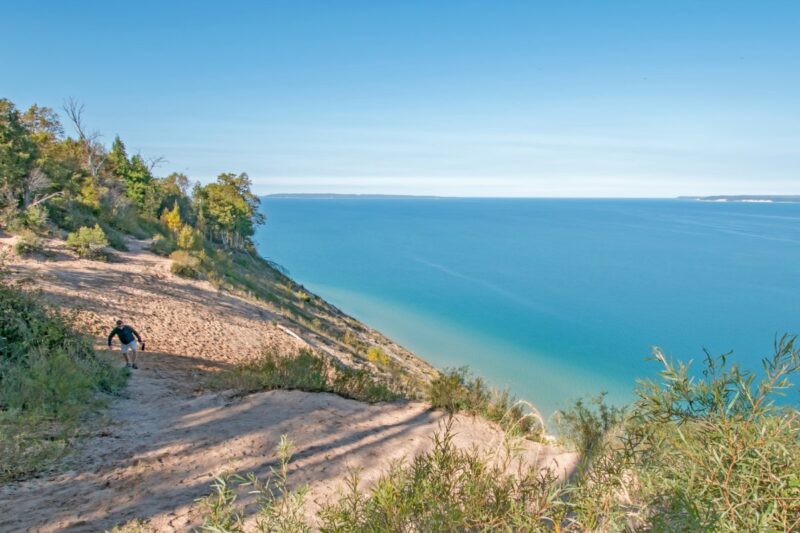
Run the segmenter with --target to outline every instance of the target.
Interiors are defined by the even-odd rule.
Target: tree
[[[72,123],[85,150],[86,158],[86,166],[93,178],[97,180],[106,158],[106,154],[102,145],[99,141],[100,136],[98,132],[87,132],[83,117],[84,105],[73,98],[68,98],[65,102],[63,108],[67,117]]]
[[[264,215],[259,211],[260,199],[251,192],[251,181],[246,174],[223,173],[219,175],[216,182],[195,189],[195,208],[209,238],[231,248],[240,249],[252,246],[250,239],[254,233],[256,227],[264,222]]]
[[[194,249],[197,246],[198,242],[195,231],[191,226],[187,225],[183,225],[178,233],[177,238],[177,244],[179,248],[186,250]]]
[[[22,207],[28,178],[34,170],[38,154],[38,147],[23,124],[20,114],[12,102],[6,99],[0,99],[0,206],[3,210],[15,212]]]
[[[162,221],[172,233],[178,233],[182,227],[181,211],[177,202],[175,202],[172,210],[164,210],[161,217]]]

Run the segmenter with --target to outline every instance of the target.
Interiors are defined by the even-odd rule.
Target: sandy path
[[[135,518],[148,520],[157,531],[186,531],[198,525],[196,499],[208,493],[212,476],[225,472],[266,474],[275,461],[274,448],[283,433],[297,444],[290,481],[309,484],[308,511],[313,512],[340,489],[349,467],[361,468],[364,482],[374,481],[390,460],[414,455],[430,447],[430,438],[439,428],[443,415],[419,403],[368,405],[327,394],[275,391],[238,398],[202,391],[202,380],[210,372],[256,355],[265,341],[291,349],[314,339],[297,339],[278,326],[291,327],[263,306],[215,291],[209,284],[179,279],[168,273],[168,261],[140,250],[124,253],[124,262],[100,264],[66,258],[53,262],[25,262],[13,266],[17,277],[28,277],[48,298],[78,312],[80,321],[102,341],[112,319],[121,315],[129,319],[145,337],[149,345],[123,396],[113,402],[108,412],[110,423],[76,445],[76,452],[55,472],[36,479],[0,486],[0,531],[101,531]],[[503,436],[492,423],[461,416],[455,422],[456,442],[464,446],[498,446]],[[572,468],[577,457],[550,446],[526,443],[525,458],[533,464],[553,467],[562,473]]]
[[[195,500],[208,493],[212,476],[223,472],[254,473],[264,476],[275,463],[274,448],[282,434],[287,434],[297,446],[290,479],[294,484],[310,483],[308,499],[309,513],[328,501],[342,488],[342,479],[350,467],[360,468],[365,483],[373,482],[390,460],[414,455],[430,447],[429,437],[438,430],[443,415],[419,403],[370,406],[333,395],[285,391],[258,393],[235,401],[218,394],[176,394],[173,381],[159,365],[146,364],[131,380],[125,397],[115,402],[109,411],[113,422],[83,443],[77,455],[70,460],[71,469],[64,473],[0,487],[0,531],[101,531],[135,518],[146,519],[157,531],[184,531],[198,525]],[[499,445],[501,432],[481,420],[460,416],[455,424],[458,445]],[[574,457],[555,448],[530,444],[525,457],[530,461],[564,470],[572,467]]]

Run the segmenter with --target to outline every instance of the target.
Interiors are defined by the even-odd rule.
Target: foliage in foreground
[[[123,386],[126,374],[99,359],[94,352],[90,341],[73,330],[65,318],[45,308],[37,298],[23,292],[0,279],[0,481],[22,478],[46,466],[66,449],[69,438],[75,433],[81,420],[101,403],[96,393],[113,393]]]
[[[233,388],[246,393],[275,389],[298,390],[310,392],[330,392],[344,397],[372,403],[399,399],[399,395],[364,369],[354,369],[341,365],[336,365],[308,349],[301,349],[295,356],[284,356],[274,349],[267,348],[259,358],[224,372],[219,378],[217,385],[224,388]]]
[[[473,415],[477,415],[498,423],[508,432],[536,440],[542,437],[544,430],[544,422],[536,410],[528,403],[511,397],[508,391],[490,390],[482,378],[472,376],[466,367],[455,369],[446,369],[429,384],[427,398],[433,407],[445,410],[451,414],[463,412]]]
[[[662,366],[660,381],[642,381],[637,388],[639,399],[624,411],[605,406],[602,395],[589,402],[581,402],[563,414],[568,434],[583,451],[582,463],[567,484],[552,474],[521,465],[513,472],[510,456],[499,457],[454,447],[450,427],[434,437],[434,448],[406,465],[393,463],[378,482],[364,493],[354,472],[345,491],[308,525],[300,519],[304,489],[294,492],[287,489],[285,463],[278,482],[282,489],[261,499],[260,512],[278,513],[263,531],[290,531],[274,525],[283,518],[298,532],[313,525],[326,532],[375,531],[676,531],[794,531],[800,529],[800,422],[796,402],[778,401],[783,393],[794,394],[792,380],[800,370],[800,355],[792,337],[778,340],[773,357],[765,359],[763,372],[757,375],[729,363],[727,356],[707,358],[701,373],[694,378],[687,365],[670,361],[656,350],[655,358]],[[219,504],[207,513],[206,531],[239,531],[244,516],[235,503],[235,487],[217,481],[214,494],[206,500]]]
[[[251,473],[245,477],[234,475],[217,476],[212,485],[212,493],[198,501],[205,511],[205,519],[200,530],[210,532],[235,532],[254,531],[276,533],[300,533],[312,531],[304,518],[303,507],[307,486],[302,486],[291,491],[288,487],[288,469],[294,446],[286,435],[282,435],[276,450],[278,457],[278,468],[270,467],[270,475],[264,483]],[[254,527],[246,528],[244,511],[235,504],[237,498],[236,487],[247,487],[249,494],[256,496],[258,509],[253,518]]]

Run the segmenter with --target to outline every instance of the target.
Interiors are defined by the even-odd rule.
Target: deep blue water
[[[547,414],[574,398],[606,390],[614,402],[630,401],[636,377],[653,376],[659,367],[646,359],[655,344],[674,357],[701,360],[704,346],[714,354],[735,350],[735,359],[754,369],[769,354],[775,334],[800,331],[800,204],[713,203],[673,200],[450,199],[328,199],[266,198],[262,204],[269,220],[256,236],[259,252],[287,268],[294,278],[356,318],[375,327],[438,367],[469,365],[477,373],[535,403]]]

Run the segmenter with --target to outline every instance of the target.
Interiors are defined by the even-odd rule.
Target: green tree
[[[195,189],[195,208],[209,238],[230,248],[241,249],[252,246],[250,239],[258,225],[263,224],[265,217],[259,210],[260,200],[251,190],[251,181],[246,174],[223,173],[219,175],[216,182]]]
[[[22,206],[27,181],[34,169],[38,155],[38,147],[25,127],[19,112],[11,101],[4,99],[0,99],[0,207],[5,213],[6,217],[14,215]]]
[[[198,241],[195,230],[189,225],[183,225],[177,235],[177,244],[180,249],[189,250],[196,248],[198,244]]]

